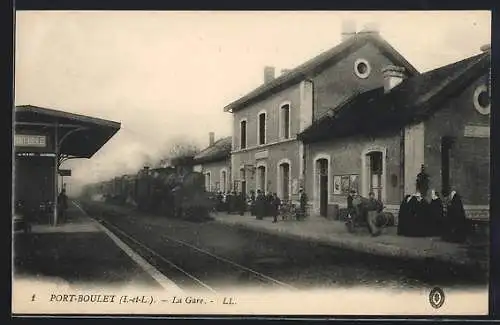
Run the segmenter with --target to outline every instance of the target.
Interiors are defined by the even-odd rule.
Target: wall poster
[[[342,194],[347,194],[349,193],[350,177],[349,175],[342,175],[341,178],[341,190]]]
[[[359,175],[353,174],[354,175],[350,175],[350,190],[354,190],[359,193]]]
[[[338,195],[342,194],[341,187],[341,176],[337,175],[333,177],[333,193],[334,195]]]

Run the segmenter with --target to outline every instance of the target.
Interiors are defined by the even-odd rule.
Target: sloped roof
[[[60,148],[60,153],[82,158],[90,158],[120,130],[121,124],[117,122],[73,113],[41,107],[30,105],[20,105],[15,107],[15,117],[16,129],[23,128],[31,128],[36,127],[35,124],[59,125],[59,138],[61,138],[75,128],[82,128],[79,132],[72,133],[66,137]]]
[[[302,141],[308,143],[357,134],[362,135],[372,135],[382,132],[391,132],[406,125],[419,122],[431,116],[435,111],[441,107],[439,104],[465,87],[489,69],[491,57],[490,53],[483,53],[478,55],[447,65],[407,79],[388,93],[384,93],[383,87],[378,88],[358,95],[315,122],[298,136]]]
[[[231,153],[232,143],[232,137],[228,136],[220,139],[216,141],[213,145],[208,147],[203,150],[197,155],[194,157],[195,163],[201,164],[202,163],[214,162],[224,160],[229,158]]]
[[[233,112],[261,99],[268,95],[282,90],[292,85],[300,82],[317,74],[359,48],[368,43],[375,45],[382,53],[399,65],[403,66],[409,76],[417,75],[420,73],[404,57],[376,32],[364,32],[362,31],[351,37],[334,47],[324,52],[286,73],[260,86],[246,95],[238,99],[225,107],[224,111],[229,112]]]

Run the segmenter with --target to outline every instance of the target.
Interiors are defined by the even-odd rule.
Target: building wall
[[[395,64],[382,54],[378,48],[372,44],[368,43],[335,64],[326,69],[319,74],[312,78],[314,85],[314,117],[315,119],[323,115],[328,109],[336,107],[357,92],[363,92],[383,86],[383,75],[381,70],[388,65]],[[371,71],[367,78],[361,78],[356,75],[354,68],[355,64],[358,59],[363,59],[367,61],[371,67]]]
[[[230,159],[220,161],[207,163],[201,165],[201,171],[199,171],[205,175],[205,183],[207,191],[229,191],[232,189],[231,184],[231,176]],[[223,184],[222,171],[226,171],[225,187]],[[210,172],[210,183],[207,182],[208,179],[206,175]]]
[[[305,175],[304,151],[298,143],[293,143],[297,134],[309,126],[315,117],[320,116],[328,109],[335,107],[355,93],[383,86],[382,68],[393,63],[388,59],[372,44],[366,44],[340,61],[307,80],[276,93],[254,104],[233,113],[233,140],[232,167],[235,172],[232,176],[235,180],[239,179],[239,170],[242,165],[256,165],[255,153],[260,150],[268,150],[267,158],[262,159],[267,161],[270,185],[269,190],[279,192],[275,185],[277,181],[277,166],[280,160],[285,159],[290,160],[291,168],[291,181],[295,190],[298,184],[303,184]],[[280,138],[280,108],[283,103],[289,103],[291,107],[290,116],[291,124],[290,128],[291,132],[290,139],[286,140]],[[266,145],[258,145],[258,113],[266,111]],[[365,78],[358,77],[355,73],[355,63],[359,58],[367,61],[370,67],[370,74]],[[240,121],[247,120],[247,148],[242,150],[240,146]],[[255,189],[255,179],[247,185],[247,189]]]
[[[246,172],[245,177],[247,194],[252,190],[257,190],[258,185],[257,166],[266,165],[267,185],[265,191],[281,194],[281,188],[277,186],[279,174],[278,169],[280,163],[288,163],[290,167],[289,188],[290,198],[295,199],[298,195],[298,185],[302,177],[300,159],[300,143],[296,139],[296,135],[312,123],[312,88],[309,82],[305,81],[277,93],[266,99],[233,114],[233,148],[231,160],[233,183],[242,181],[240,170],[244,165]],[[283,104],[290,104],[290,135],[288,139],[284,139],[280,131],[281,125],[280,111]],[[266,144],[258,146],[258,113],[266,111]],[[240,149],[240,122],[243,118],[247,120],[247,149]]]
[[[54,201],[55,189],[54,169],[55,165],[53,134],[31,130],[25,130],[18,128],[15,134],[30,135],[38,135],[45,136],[45,146],[14,146],[14,152],[15,158],[13,168],[14,200],[22,200],[28,209],[38,209],[41,202],[48,201]]]
[[[300,110],[301,98],[301,94],[300,83],[277,93],[257,103],[240,110],[233,113],[233,138],[234,140],[233,151],[237,151],[241,150],[240,145],[240,122],[243,118],[247,120],[247,149],[251,149],[259,147],[258,140],[258,114],[262,111],[266,111],[266,144],[282,141],[279,135],[279,114],[281,105],[285,103],[289,103],[291,108],[290,111],[290,119],[291,123],[290,132],[290,138],[295,138],[299,131],[301,116]]]
[[[319,214],[319,194],[317,188],[318,171],[315,167],[315,162],[317,158],[325,158],[329,160],[328,177],[328,201],[329,205],[337,204],[341,207],[345,207],[347,202],[347,194],[342,194],[338,195],[334,193],[334,175],[358,175],[358,190],[361,195],[367,196],[368,192],[368,186],[366,180],[366,173],[362,167],[367,165],[363,157],[367,153],[373,150],[380,150],[384,152],[385,160],[385,168],[382,178],[382,184],[385,185],[385,195],[383,191],[383,203],[390,209],[396,209],[402,198],[401,190],[402,182],[400,178],[401,137],[398,133],[391,136],[376,138],[369,138],[356,136],[340,139],[308,144],[305,151],[306,163],[306,191],[313,207],[314,213]]]
[[[463,198],[464,205],[480,205],[484,206],[489,204],[490,182],[489,166],[490,162],[490,137],[471,137],[465,136],[465,126],[485,127],[490,128],[490,115],[482,115],[474,107],[474,92],[477,86],[487,84],[487,74],[471,83],[466,89],[444,103],[444,107],[435,113],[425,124],[425,164],[431,180],[431,186],[441,192],[442,187],[441,174],[441,137],[446,136],[454,137],[454,143],[450,152],[450,181],[451,189],[460,193]]]
[[[407,125],[404,130],[404,194],[412,194],[416,192],[416,176],[420,173],[422,165],[425,165],[425,122],[412,125]]]
[[[38,208],[39,204],[44,201],[54,201],[54,186],[55,182],[54,177],[54,157],[16,157],[13,176],[14,178],[14,200],[21,200],[25,202],[26,207],[35,209]]]
[[[299,151],[300,143],[294,139],[286,142],[257,149],[248,150],[243,152],[233,153],[232,160],[233,180],[240,181],[242,180],[240,169],[246,165],[250,165],[245,169],[247,188],[247,192],[258,189],[258,184],[257,167],[262,165],[266,166],[267,176],[267,185],[266,192],[275,192],[279,194],[281,192],[278,186],[278,168],[280,163],[285,162],[289,164],[290,168],[290,177],[289,192],[292,200],[298,199],[298,189],[300,181],[300,166]]]

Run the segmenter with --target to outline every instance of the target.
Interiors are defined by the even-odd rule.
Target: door
[[[441,143],[441,174],[442,188],[441,190],[443,195],[448,195],[450,191],[451,184],[450,183],[450,151],[452,142],[450,138],[446,137],[443,137]]]
[[[266,167],[264,166],[259,166],[258,168],[258,172],[257,189],[259,189],[264,193],[266,193]]]
[[[284,200],[289,200],[289,193],[290,177],[289,173],[290,167],[289,169],[289,165],[290,164],[284,163],[280,165],[281,169],[281,199]]]
[[[327,175],[321,175],[320,178],[320,215],[324,217],[326,217],[327,213],[328,199],[328,179]]]
[[[246,193],[246,182],[244,179],[241,183],[241,193],[247,194]]]
[[[369,154],[369,158],[366,159],[370,164],[370,174],[369,172],[370,177],[369,182],[370,182],[369,191],[374,193],[377,199],[382,200],[382,188],[383,166],[383,159],[382,152],[375,151]]]
[[[328,216],[327,215],[328,201],[328,160],[324,159],[322,159],[318,161],[320,174],[319,175],[319,183],[320,205],[320,215],[324,217]]]

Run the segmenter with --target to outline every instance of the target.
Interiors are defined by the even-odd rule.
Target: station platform
[[[13,240],[13,271],[14,282],[18,279],[25,279],[55,283],[72,287],[85,287],[116,286],[121,287],[128,286],[154,288],[162,289],[160,285],[142,265],[135,260],[107,234],[97,221],[92,219],[76,205],[72,203],[68,207],[67,216],[57,227],[47,224],[33,224],[31,233],[15,233]]]

